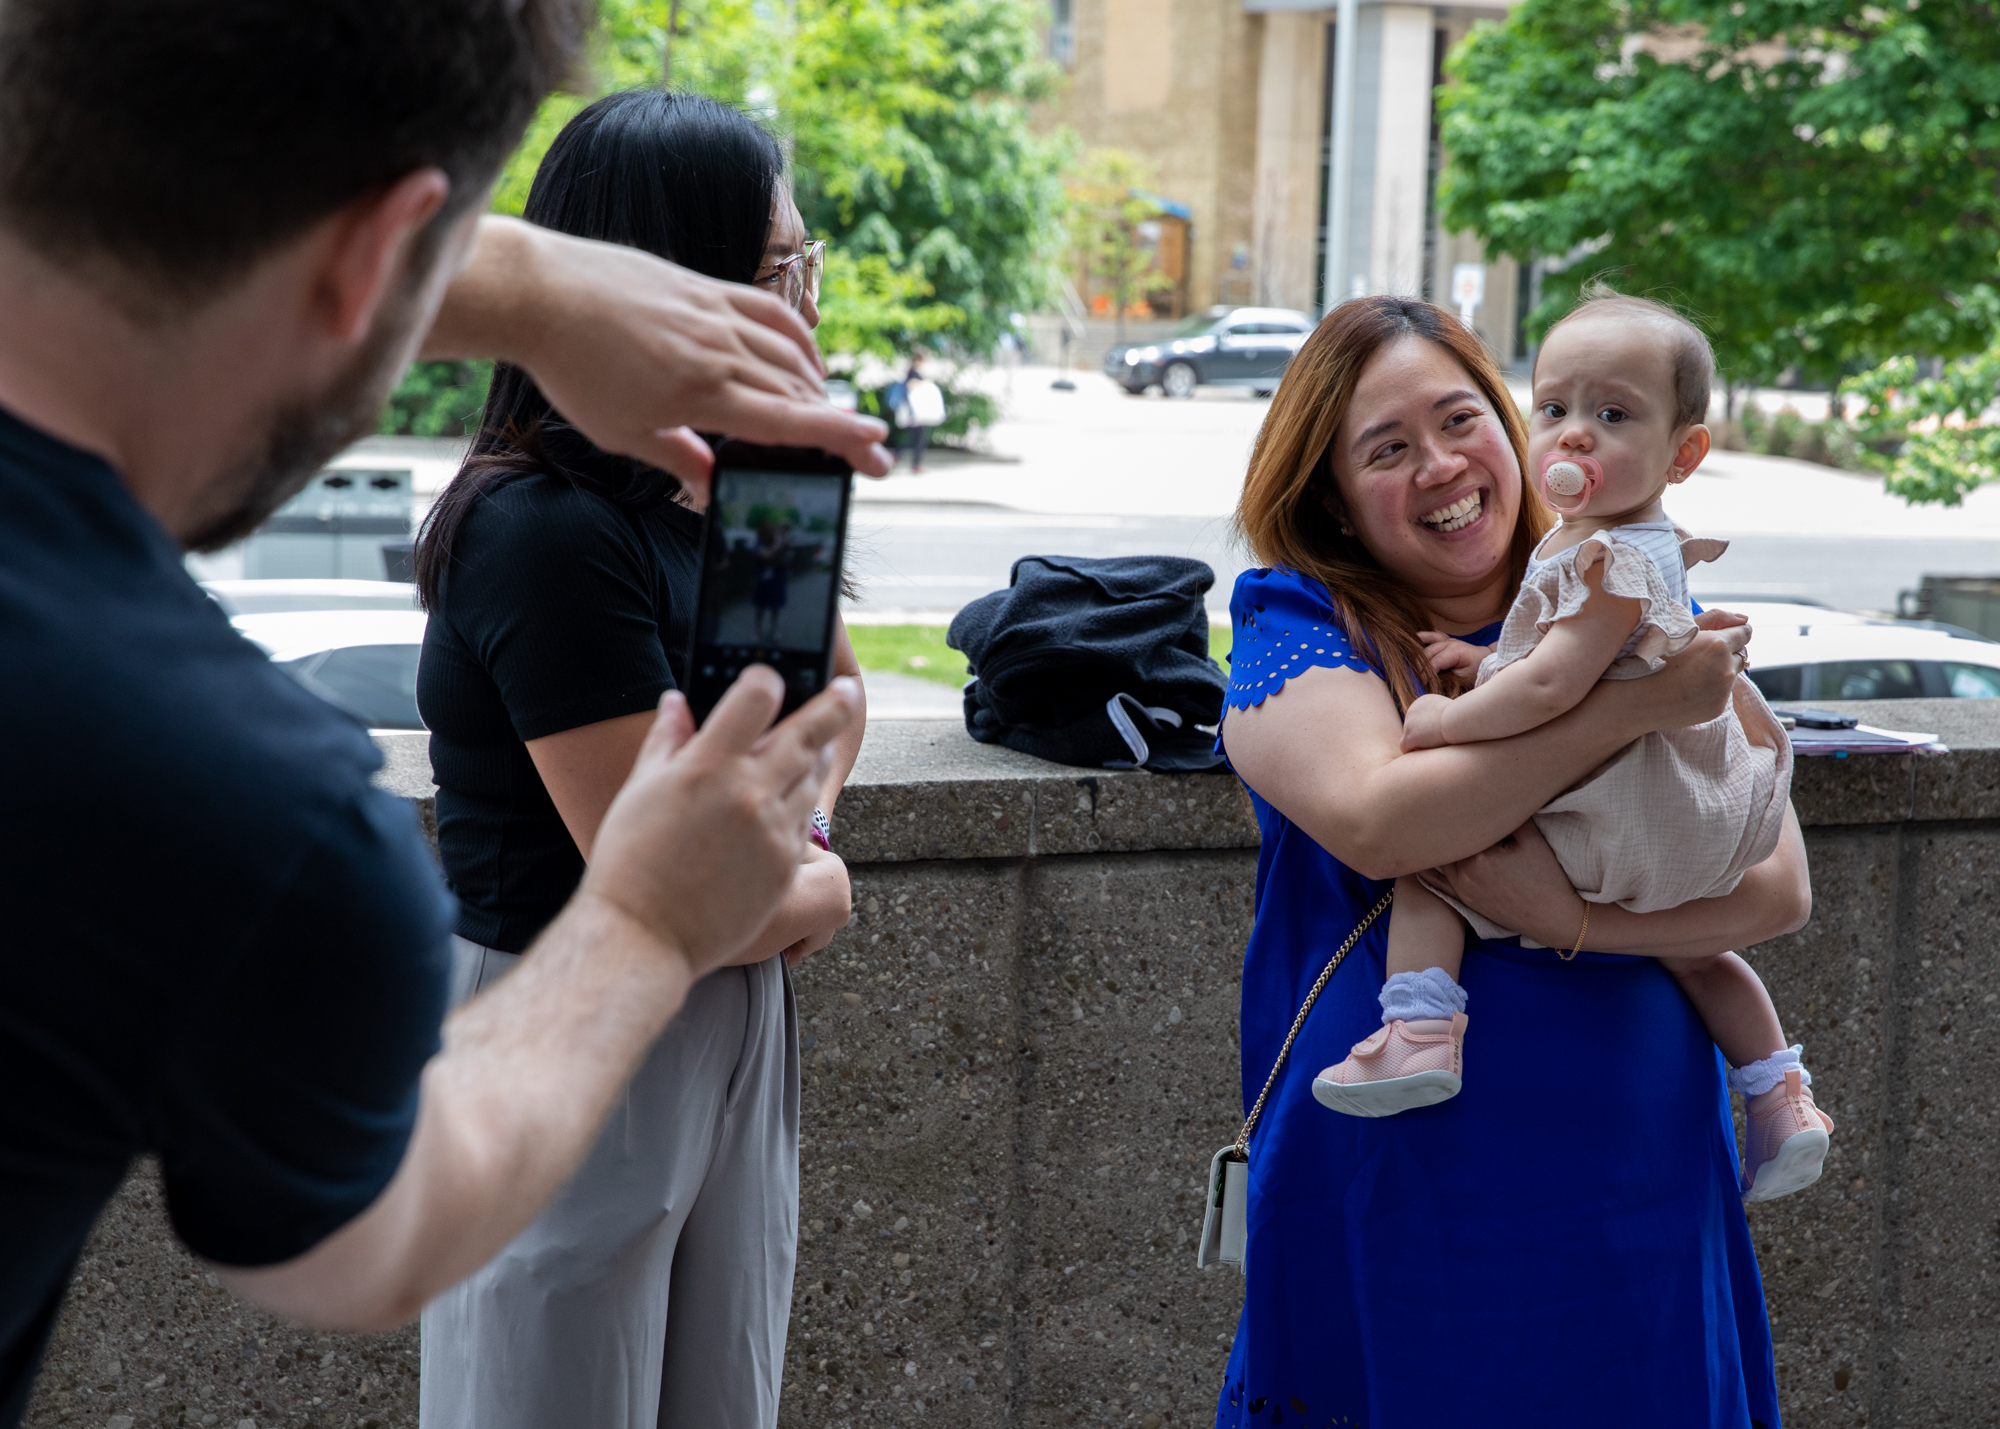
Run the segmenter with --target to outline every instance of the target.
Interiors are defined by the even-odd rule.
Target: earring
[[[1352,538],[1355,534],[1355,531],[1350,525],[1343,521],[1339,526],[1340,533],[1344,536]]]

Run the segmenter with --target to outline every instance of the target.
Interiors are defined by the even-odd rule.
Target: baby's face
[[[1587,514],[1594,518],[1631,515],[1655,503],[1668,484],[1686,474],[1676,466],[1689,429],[1676,426],[1671,337],[1659,323],[1625,313],[1578,317],[1553,331],[1539,354],[1529,424],[1530,471],[1540,472],[1548,455],[1593,457],[1603,471],[1603,489],[1589,500]]]

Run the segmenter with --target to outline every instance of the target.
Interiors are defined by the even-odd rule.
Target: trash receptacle
[[[1931,621],[1962,628],[1994,640],[2000,640],[2000,577],[1982,576],[1943,576],[1926,574],[1922,577],[1918,591],[1901,591],[1898,600],[1898,613],[1902,618]]]
[[[244,549],[244,577],[252,579],[287,578],[385,579],[386,544],[409,542],[415,506],[409,469],[332,468],[320,473],[249,538]]]

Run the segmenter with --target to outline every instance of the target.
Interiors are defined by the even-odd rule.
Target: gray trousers
[[[790,979],[780,956],[753,966],[723,969],[702,980],[647,1057],[580,1171],[545,1212],[492,1262],[430,1304],[422,1314],[421,1429],[773,1429],[776,1423],[797,1245],[799,1094],[798,1027]],[[457,939],[455,1002],[494,982],[520,959]]]

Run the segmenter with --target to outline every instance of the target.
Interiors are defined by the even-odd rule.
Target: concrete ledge
[[[1881,755],[1800,759],[1795,765],[1793,802],[1805,827],[2000,818],[2000,700],[1924,699],[1857,702],[1815,702],[1815,706],[1851,715],[1878,728],[1936,733],[1952,750],[1947,756]]]
[[[837,845],[850,863],[1034,857],[1084,853],[1253,848],[1260,841],[1247,796],[1228,772],[1180,775],[1072,768],[973,741],[957,719],[872,722],[838,811]],[[1911,700],[1822,704],[1880,727],[1937,732],[1952,749],[1947,756],[1883,755],[1800,759],[1795,766],[1793,803],[1807,828],[2000,817],[2000,700]],[[375,736],[386,757],[379,784],[416,802],[428,830],[435,828],[426,734],[386,733]]]
[[[994,1429],[1093,1425],[1175,1429],[1209,1421],[1242,1291],[1238,1276],[1192,1269],[1204,1163],[1239,1126],[1236,1033],[1242,951],[1250,926],[1256,831],[1233,778],[1072,770],[974,744],[954,721],[873,725],[836,829],[853,878],[855,921],[796,972],[802,1050],[801,1245],[780,1423],[786,1429],[851,1429],[944,1423]],[[1847,705],[1871,724],[1940,732],[1951,755],[1801,760],[1795,793],[1813,865],[1814,917],[1802,931],[1748,951],[1814,1066],[1821,1102],[1839,1124],[1824,1180],[1808,1193],[1749,1209],[1769,1301],[1786,1425],[1885,1428],[1993,1422],[2000,1134],[2000,937],[1992,891],[2000,877],[2000,700]],[[26,1422],[32,1428],[415,1429],[417,1332],[353,1338],[308,1333],[230,1299],[166,1229],[153,1168],[137,1167],[99,1225],[80,1264]],[[385,736],[382,783],[428,812],[432,795],[424,734]]]
[[[1249,802],[1236,778],[1226,772],[1180,775],[1072,768],[973,741],[956,720],[872,721],[859,760],[838,807],[836,845],[849,863],[1036,857],[1050,855],[1151,850],[1255,848],[1260,840]],[[378,733],[385,760],[378,784],[417,803],[428,830],[434,828],[433,796],[425,733]]]

